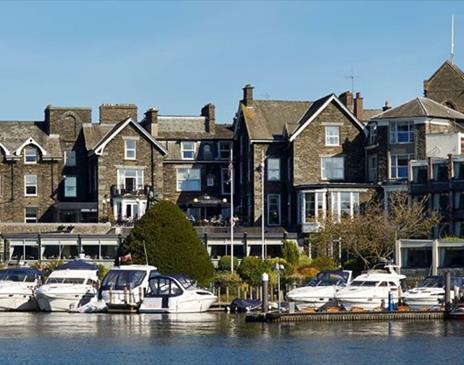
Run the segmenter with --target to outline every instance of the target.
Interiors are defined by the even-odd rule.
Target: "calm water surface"
[[[2,364],[152,364],[332,364],[464,364],[464,323],[438,321],[396,322],[345,322],[290,324],[246,324],[243,316],[222,314],[166,315],[51,314],[31,313],[0,313],[0,358]]]

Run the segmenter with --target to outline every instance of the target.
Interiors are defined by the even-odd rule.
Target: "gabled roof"
[[[367,130],[364,124],[359,121],[354,115],[338,98],[335,94],[330,94],[314,102],[302,117],[298,123],[297,127],[294,130],[289,139],[291,143],[319,114],[331,103],[335,102],[356,125],[367,135]]]
[[[144,136],[154,145],[155,145],[162,154],[166,156],[167,152],[150,133],[137,123],[131,118],[129,118],[112,126],[112,128],[109,128],[100,140],[88,151],[90,151],[98,155],[101,155],[106,145],[126,127],[130,124]],[[94,134],[90,138],[95,138],[95,130],[90,133],[90,128],[87,132],[87,135]],[[98,132],[101,134],[107,129],[105,128]],[[84,129],[84,137],[86,135]]]
[[[447,119],[455,119],[464,120],[464,114],[463,114],[445,106],[431,99],[424,97],[418,97],[399,106],[386,111],[374,117],[373,119],[409,118],[416,117],[431,117]]]
[[[269,100],[254,100],[247,106],[241,103],[240,107],[249,136],[250,140],[278,140],[283,139],[284,131],[286,130],[292,132],[301,118],[311,105],[311,101],[291,101]]]
[[[447,67],[451,67],[451,68],[457,75],[463,79],[464,79],[464,72],[456,65],[450,61],[448,60],[446,60],[432,75],[426,82],[429,82],[439,74],[443,69]]]
[[[58,135],[48,135],[45,131],[44,122],[16,121],[0,121],[0,148],[2,148],[9,157],[18,156],[26,145],[32,144],[38,147],[45,158],[50,158],[57,159],[62,158],[62,151]]]

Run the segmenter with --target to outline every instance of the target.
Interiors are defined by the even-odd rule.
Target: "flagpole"
[[[261,235],[262,243],[262,260],[266,259],[265,258],[265,240],[264,233],[265,221],[265,217],[264,206],[265,208],[264,200],[265,196],[264,192],[264,188],[265,184],[264,185],[265,173],[265,160],[264,153],[262,150],[261,171],[261,175],[262,203],[261,201],[262,219],[262,225],[261,229],[262,229]]]
[[[233,145],[230,151],[230,162],[229,166],[230,172],[230,211],[231,241],[231,271],[233,274],[234,270],[234,213],[234,178],[233,155]]]

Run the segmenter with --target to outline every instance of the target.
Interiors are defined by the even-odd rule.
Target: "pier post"
[[[445,274],[445,311],[447,311],[447,312],[451,310],[451,298],[450,294],[451,286],[451,276],[449,271],[446,271]]]
[[[262,276],[262,284],[263,282],[262,289],[262,309],[263,313],[267,313],[268,311],[268,304],[269,300],[268,295],[269,294],[268,290],[269,276],[267,273],[263,273]]]

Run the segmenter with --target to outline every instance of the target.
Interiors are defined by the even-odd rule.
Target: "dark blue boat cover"
[[[74,260],[58,266],[55,270],[98,270],[98,268],[96,264],[87,262],[82,260]]]
[[[0,278],[7,275],[25,275],[38,276],[42,276],[43,274],[42,272],[34,268],[28,267],[19,267],[17,268],[10,268],[4,269],[0,271]]]

